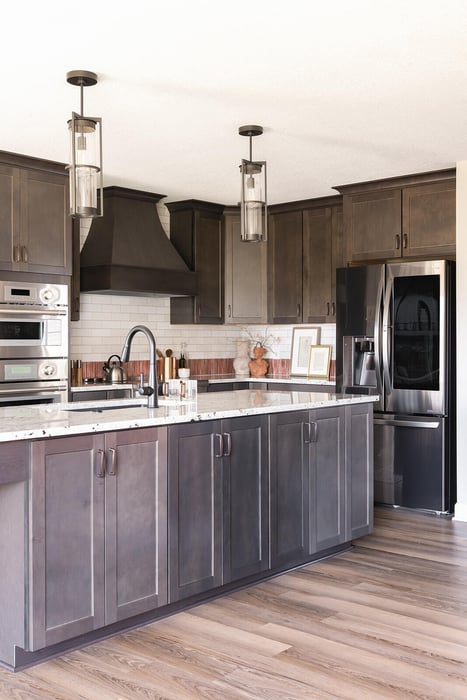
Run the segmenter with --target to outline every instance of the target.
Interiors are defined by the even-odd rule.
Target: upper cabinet
[[[335,322],[335,269],[343,264],[342,229],[342,210],[340,197],[330,197],[271,207],[269,222],[268,263],[268,299],[270,323],[318,323]]]
[[[225,255],[225,271],[224,300],[225,310],[224,317],[226,325],[232,323],[259,324],[267,322],[267,242],[241,242],[240,225],[240,212],[238,208],[229,208],[224,213]]]
[[[224,252],[222,222],[223,206],[196,200],[187,200],[167,204],[170,214],[170,239],[190,270],[197,272],[198,278],[198,293],[196,297],[171,297],[170,304],[171,310],[170,317],[171,323],[198,324],[222,324],[224,320],[224,296],[223,291],[224,269]]]
[[[71,275],[72,253],[72,221],[68,213],[68,175],[63,164],[0,152],[0,269],[4,270],[65,275]]]
[[[344,236],[347,262],[381,261],[404,258],[434,258],[455,255],[456,215],[456,190],[455,169],[339,187],[335,188],[343,194]]]

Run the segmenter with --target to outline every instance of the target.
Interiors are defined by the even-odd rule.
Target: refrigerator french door
[[[342,269],[337,272],[337,339],[336,356],[338,389],[344,392],[362,393],[373,392],[380,396],[374,413],[375,477],[375,502],[444,513],[452,512],[455,501],[455,263],[447,261],[417,261]]]

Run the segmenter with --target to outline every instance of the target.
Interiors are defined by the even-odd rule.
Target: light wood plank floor
[[[455,700],[467,697],[467,524],[398,510],[378,509],[374,534],[358,540],[352,551],[284,575],[163,620],[16,674],[0,670],[0,699],[41,700],[128,700],[267,699],[276,700],[421,698]]]

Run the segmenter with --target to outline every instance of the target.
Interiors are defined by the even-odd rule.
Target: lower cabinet
[[[271,462],[270,467],[271,495],[271,562],[273,568],[300,563],[308,559],[313,553],[344,543],[346,534],[345,507],[345,418],[344,407],[315,410],[270,415]]]
[[[29,650],[33,651],[77,636],[111,623],[166,604],[167,600],[166,567],[167,558],[166,439],[168,430],[164,427],[34,441],[31,448],[29,590]]]
[[[348,492],[347,525],[347,539],[351,540],[370,533],[373,528],[374,479],[373,462],[374,447],[373,442],[373,411],[372,404],[360,404],[346,407],[346,452],[348,456],[347,488]]]
[[[267,439],[267,416],[247,416],[233,419],[169,426],[169,478],[168,482],[169,504],[168,526],[169,538],[169,601],[173,602],[211,589],[220,585],[269,569]]]
[[[373,522],[373,458],[372,435],[372,404],[360,404],[353,406],[339,406],[317,410],[272,414],[270,420],[271,565],[273,569],[296,565],[308,560],[314,554],[371,532]]]

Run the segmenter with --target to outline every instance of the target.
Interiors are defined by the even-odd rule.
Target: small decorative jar
[[[249,377],[249,362],[250,358],[249,354],[250,340],[238,340],[237,343],[237,357],[234,358],[233,363],[236,378],[237,377]]]

